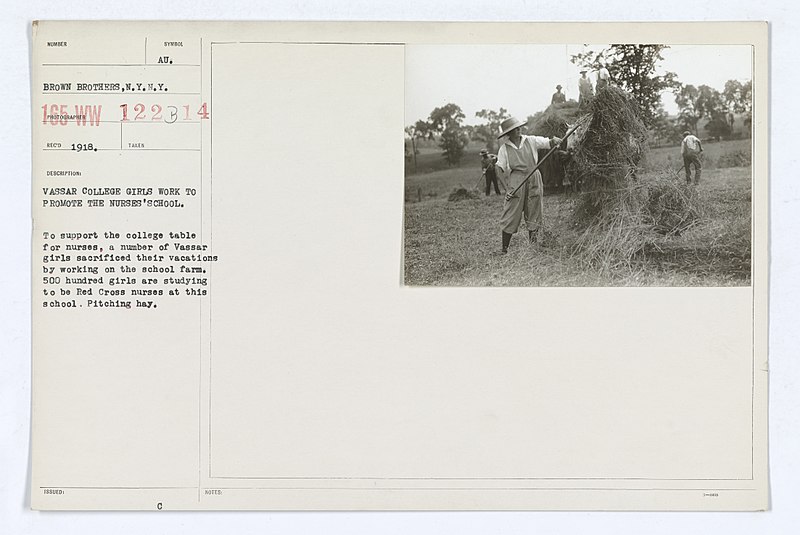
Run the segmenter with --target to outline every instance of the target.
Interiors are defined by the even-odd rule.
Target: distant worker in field
[[[495,165],[498,156],[489,153],[487,149],[483,149],[480,151],[481,159],[481,164],[485,178],[485,192],[486,196],[490,195],[492,184],[497,195],[500,195],[500,193]]]
[[[591,81],[587,76],[587,70],[580,70],[581,77],[579,80],[579,108],[584,109],[591,101],[594,95],[594,90]]]
[[[683,159],[687,185],[692,183],[690,166],[694,166],[694,185],[699,184],[701,173],[701,168],[700,155],[703,151],[702,145],[700,139],[693,135],[688,130],[683,132],[684,139],[681,144],[681,152]]]
[[[610,83],[610,73],[607,68],[605,63],[602,63],[597,75],[597,90],[598,92],[605,87]]]
[[[559,83],[556,87],[556,92],[552,96],[551,100],[551,104],[562,104],[566,102],[565,94],[561,92],[562,87]]]
[[[525,179],[538,163],[537,150],[542,149],[549,149],[561,143],[562,139],[523,135],[522,128],[525,123],[512,117],[502,122],[498,139],[505,138],[499,149],[495,167],[499,178],[508,188],[505,199],[500,223],[502,231],[502,248],[499,254],[506,254],[512,237],[517,231],[524,216],[530,242],[535,244],[543,218],[543,188],[542,175],[538,170],[523,184]],[[511,192],[523,183],[513,196]]]

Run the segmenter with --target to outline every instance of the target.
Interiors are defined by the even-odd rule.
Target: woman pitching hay
[[[506,254],[512,235],[516,233],[524,216],[529,235],[529,240],[532,244],[537,241],[537,234],[542,223],[543,205],[543,186],[541,173],[537,170],[531,178],[512,196],[511,192],[521,184],[534,168],[538,162],[537,150],[550,148],[561,143],[561,139],[522,135],[522,129],[524,123],[512,117],[502,122],[499,138],[507,137],[498,152],[498,159],[495,166],[500,179],[508,187],[500,222],[502,230],[502,249],[499,254]]]

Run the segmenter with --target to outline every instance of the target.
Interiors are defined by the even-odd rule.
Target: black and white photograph
[[[749,45],[584,44],[504,45],[414,45],[406,47],[405,115],[404,284],[410,286],[605,287],[609,286],[700,287],[751,286],[752,203],[753,51]]]

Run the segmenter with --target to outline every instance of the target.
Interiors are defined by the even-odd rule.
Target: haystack
[[[452,202],[456,202],[466,200],[472,200],[477,199],[480,197],[473,192],[461,187],[462,188],[454,189],[448,197],[448,201]]]
[[[700,216],[700,206],[695,189],[669,175],[638,178],[637,167],[646,149],[647,130],[641,118],[638,104],[631,94],[615,86],[610,86],[600,91],[591,104],[588,115],[581,118],[574,142],[573,158],[568,170],[571,180],[581,180],[583,192],[573,216],[573,222],[580,233],[573,250],[586,262],[604,269],[630,265],[634,258],[645,254],[647,248],[668,236],[678,235],[696,223]]]

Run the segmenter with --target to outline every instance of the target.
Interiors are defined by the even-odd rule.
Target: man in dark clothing
[[[551,100],[551,104],[562,104],[566,102],[566,97],[561,91],[562,87],[560,84],[556,86],[557,91],[553,94]]]
[[[497,176],[495,168],[495,163],[497,159],[496,155],[488,153],[488,150],[482,149],[480,153],[481,157],[481,163],[486,182],[485,192],[486,196],[490,195],[492,183],[494,185],[494,189],[497,195],[500,195]]]

